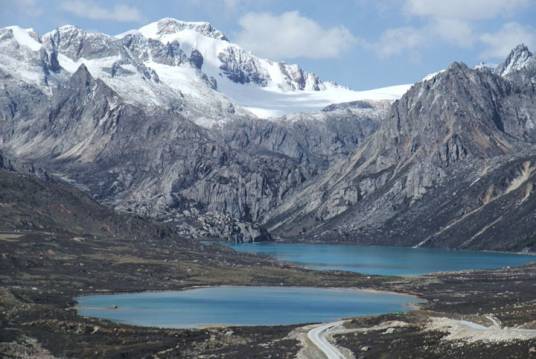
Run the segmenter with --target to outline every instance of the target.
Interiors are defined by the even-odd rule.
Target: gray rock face
[[[498,228],[510,215],[498,206],[498,199],[508,198],[518,214],[532,205],[532,152],[535,144],[536,92],[529,82],[515,82],[496,75],[489,70],[472,70],[461,64],[455,63],[446,71],[430,80],[416,84],[403,98],[394,104],[388,116],[377,131],[346,161],[333,166],[319,179],[274,211],[268,225],[277,235],[300,236],[305,231],[309,238],[358,241],[364,243],[465,247],[522,249],[535,246],[534,229],[526,224],[514,232],[527,231],[524,235],[507,242],[498,239]],[[472,222],[471,231],[464,227],[468,222]],[[473,181],[479,185],[467,190]],[[499,218],[495,224],[491,219]]]
[[[77,60],[81,58],[92,59],[97,57],[117,55],[120,50],[115,41],[111,38],[102,34],[87,32],[77,27],[71,25],[67,25],[58,28],[54,31],[43,36],[42,42],[46,48],[55,49],[59,52],[67,54],[72,59]]]
[[[321,83],[319,79],[315,74],[306,72],[297,65],[289,65],[281,63],[279,65],[283,74],[285,74],[288,79],[288,85],[293,89],[298,90],[311,89],[309,90],[319,91],[321,87]]]
[[[315,166],[274,151],[246,151],[228,144],[219,134],[197,126],[175,111],[154,109],[148,110],[125,102],[101,80],[95,80],[83,64],[70,79],[54,92],[51,99],[40,93],[42,106],[33,107],[31,113],[9,113],[11,120],[2,124],[2,142],[7,150],[28,161],[34,161],[51,172],[58,173],[93,194],[96,199],[120,209],[175,222],[180,226],[186,223],[197,224],[198,232],[207,236],[215,235],[214,227],[226,238],[233,240],[256,240],[269,238],[269,234],[257,225],[271,209],[278,205],[293,191],[319,172]],[[200,216],[206,216],[204,222],[195,219]],[[19,99],[24,102],[25,95]]]
[[[14,170],[14,168],[10,160],[3,155],[1,151],[0,154],[0,169],[2,169],[10,171]]]
[[[193,50],[190,55],[190,61],[196,68],[201,70],[204,62],[204,59],[202,55],[199,51],[195,50]]]
[[[129,34],[121,39],[121,45],[130,50],[133,55],[141,62],[150,60],[163,64],[171,66],[177,66],[189,60],[188,58],[181,48],[179,43],[175,41],[167,44],[163,44],[159,41],[150,39],[146,39],[142,36],[138,34]]]
[[[229,47],[219,54],[219,59],[223,64],[219,67],[222,71],[231,81],[242,84],[252,83],[263,87],[267,86],[270,80],[274,80],[262,64],[261,61],[268,61],[273,66],[279,67],[284,83],[279,86],[292,90],[306,90],[319,91],[323,85],[319,78],[315,74],[306,72],[297,65],[291,65],[283,63],[275,63],[268,60],[262,60],[254,56],[249,52],[239,48]]]
[[[247,150],[252,153],[273,153],[291,158],[303,164],[313,166],[316,172],[320,172],[336,161],[345,158],[354,151],[357,146],[369,136],[376,131],[382,118],[387,115],[388,106],[385,102],[376,104],[368,104],[366,109],[349,104],[332,108],[316,114],[303,114],[289,115],[275,121],[271,121],[251,119],[231,121],[223,125],[221,135],[226,143],[238,150]]]
[[[245,51],[237,48],[229,47],[218,56],[222,64],[220,68],[223,72],[230,80],[241,84],[252,83],[262,86],[266,86],[270,77],[268,73],[262,70],[258,59],[253,57]]]
[[[0,68],[0,80],[3,86],[0,89],[0,124],[4,125],[11,121],[17,117],[22,118],[27,118],[32,116],[36,106],[44,105],[46,98],[45,94],[39,89],[33,86],[27,84],[23,84],[10,74],[3,72]]]

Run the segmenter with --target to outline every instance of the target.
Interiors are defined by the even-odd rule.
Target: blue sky
[[[287,0],[154,0],[150,1],[56,0],[0,0],[0,26],[16,25],[31,27],[42,33],[64,24],[74,24],[86,29],[114,34],[138,27],[163,17],[173,17],[188,21],[208,21],[221,30],[233,41],[261,56],[299,64],[307,70],[316,72],[323,79],[336,81],[355,89],[365,89],[390,85],[415,82],[430,73],[445,68],[451,61],[462,61],[470,65],[500,62],[517,43],[524,42],[532,49],[536,50],[536,0]]]

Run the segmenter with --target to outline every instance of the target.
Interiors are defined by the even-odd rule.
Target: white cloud
[[[269,5],[270,4],[279,0],[183,0],[188,1],[193,4],[205,8],[208,6],[212,6],[217,11],[223,10],[229,13],[235,13],[245,9],[248,7],[253,6],[257,7]]]
[[[479,35],[475,30],[478,21],[489,20],[512,15],[519,10],[534,4],[534,0],[436,0],[404,0],[403,7],[408,16],[424,20],[424,24],[420,26],[386,29],[375,47],[380,56],[387,57],[400,54],[409,49],[415,54],[419,49],[441,41],[459,47],[470,47],[482,42],[488,45],[487,58],[492,53],[496,56],[505,52],[504,48],[512,48],[511,43],[516,41],[512,38],[529,38],[530,29],[508,26],[502,29],[496,34],[489,34]],[[492,37],[495,36],[501,36],[500,41]]]
[[[239,22],[242,28],[237,37],[237,42],[244,47],[262,56],[277,59],[288,59],[301,57],[306,58],[334,58],[339,56],[358,41],[347,28],[340,26],[325,28],[313,20],[300,15],[296,10],[278,15],[274,15],[270,13],[249,13],[243,16]]]
[[[530,4],[532,0],[437,0],[406,0],[405,6],[407,10],[411,15],[427,17],[447,18],[465,20],[477,20],[488,19],[503,15],[507,15],[512,13],[517,10]]]
[[[244,2],[244,0],[223,0],[223,2],[226,8],[229,9],[233,10],[237,8],[240,4]]]
[[[142,16],[139,10],[133,6],[122,4],[117,4],[109,8],[102,6],[90,0],[71,0],[61,2],[61,9],[76,16],[93,20],[106,20],[120,22],[137,22],[142,20]]]
[[[411,27],[402,27],[398,28],[387,29],[382,35],[377,44],[373,46],[379,55],[384,58],[400,54],[407,50],[414,50],[424,45],[428,40],[424,33],[418,29]]]
[[[376,44],[372,45],[381,58],[386,58],[398,55],[408,51],[413,58],[418,57],[418,51],[422,48],[437,42],[439,40],[461,47],[469,47],[474,43],[475,39],[474,35],[470,26],[462,21],[451,19],[436,19],[421,27],[416,27],[408,26],[406,27],[392,28],[385,30]]]
[[[37,17],[43,14],[43,10],[37,0],[2,0],[0,3],[0,13],[4,12],[8,12],[9,9],[17,13],[28,15],[32,17]]]
[[[254,2],[254,0],[223,0],[223,3],[226,9],[231,11],[235,11],[238,7],[247,5]]]
[[[536,49],[536,29],[529,26],[524,26],[518,23],[511,22],[504,25],[501,29],[494,33],[486,33],[482,35],[480,39],[483,44],[485,44],[486,48],[482,54],[482,57],[486,59],[504,59],[514,47],[522,43],[533,49]]]
[[[443,40],[451,44],[461,47],[468,47],[474,44],[475,38],[472,27],[467,22],[457,19],[439,18],[434,20],[428,25],[430,29],[423,29],[429,34],[433,34],[439,37]]]

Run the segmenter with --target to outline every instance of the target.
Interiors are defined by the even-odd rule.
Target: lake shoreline
[[[365,243],[361,243],[352,241],[330,240],[299,240],[292,238],[286,239],[274,238],[276,239],[253,242],[242,242],[245,244],[282,243],[280,244],[314,244],[337,245],[350,245],[371,247],[390,248],[412,248],[433,249],[449,251],[453,251],[486,252],[504,254],[529,255],[536,256],[536,251],[527,251],[519,250],[515,251],[486,249],[458,248],[436,247],[420,247],[410,246],[388,245]],[[229,242],[222,240],[215,240],[213,241],[206,241],[214,243]],[[230,243],[233,244],[242,244],[240,243]]]
[[[218,327],[253,326],[264,326],[305,325],[310,323],[329,322],[340,319],[414,310],[418,304],[423,304],[424,300],[412,295],[385,291],[355,288],[282,286],[235,286],[226,285],[186,289],[178,291],[156,291],[137,293],[130,293],[86,295],[75,298],[79,315],[83,317],[99,318],[144,327],[187,329],[197,329],[214,325]],[[314,305],[316,309],[303,309],[301,304]],[[262,301],[262,311],[257,311],[257,304]],[[284,315],[289,306],[295,309]],[[240,307],[234,307],[232,303],[239,301]],[[228,310],[232,312],[232,316],[226,319]],[[166,311],[169,305],[169,315],[162,316]],[[143,312],[137,312],[137,307],[143,308]],[[338,314],[332,310],[337,307]],[[178,310],[182,315],[175,315]],[[214,320],[209,318],[212,314]]]
[[[389,275],[407,277],[414,277],[423,275],[476,270],[484,270],[514,267],[531,263],[536,261],[536,256],[487,251],[451,250],[428,248],[421,248],[385,246],[371,246],[352,244],[290,243],[268,242],[259,242],[257,243],[229,244],[221,244],[238,252],[267,256],[281,262],[321,271],[346,271],[366,275]]]
[[[420,308],[401,315],[386,315],[360,318],[360,322],[374,321],[393,316],[408,321],[415,316],[425,319],[432,315],[453,316],[480,315],[477,313],[495,313],[508,326],[521,325],[530,320],[536,320],[536,312],[530,304],[534,299],[533,287],[536,265],[494,270],[436,274],[417,277],[373,276],[341,272],[319,272],[282,264],[257,256],[240,254],[230,250],[216,250],[204,247],[203,252],[186,251],[172,241],[161,241],[157,248],[142,242],[107,241],[105,247],[99,239],[86,238],[83,242],[75,241],[68,235],[55,237],[53,244],[69,255],[50,260],[47,266],[26,266],[40,260],[40,251],[34,251],[45,243],[41,234],[25,234],[24,239],[0,242],[1,251],[21,259],[8,262],[9,267],[4,267],[0,295],[0,336],[12,339],[14,333],[24,333],[24,337],[33,338],[39,343],[46,343],[46,349],[57,356],[84,357],[90,356],[117,357],[123,352],[134,358],[166,350],[170,358],[179,350],[188,352],[190,357],[212,353],[206,343],[217,343],[219,353],[239,353],[246,355],[248,351],[270,354],[295,355],[300,349],[299,341],[286,337],[297,325],[270,327],[238,327],[213,329],[177,330],[138,327],[78,316],[75,306],[76,296],[97,293],[118,293],[181,290],[188,288],[220,285],[325,287],[385,291],[416,296],[427,301]],[[517,285],[506,291],[496,290],[514,277]],[[142,350],[136,343],[147,342],[153,343]],[[420,331],[420,321],[411,330]],[[375,340],[384,337],[379,333]],[[408,341],[403,337],[399,337],[402,342]],[[521,348],[522,344],[511,344]]]

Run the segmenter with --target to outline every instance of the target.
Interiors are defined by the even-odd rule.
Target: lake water
[[[279,260],[299,264],[312,269],[323,270],[338,270],[381,275],[418,275],[427,273],[476,269],[492,269],[510,266],[518,266],[536,261],[536,256],[492,252],[460,251],[420,248],[390,247],[331,244],[294,244],[265,242],[267,243],[234,244],[230,246],[236,251],[269,255]]]
[[[86,296],[78,297],[80,315],[108,319],[133,325],[178,328],[187,328],[217,325],[279,325],[334,321],[343,318],[406,311],[411,303],[418,303],[418,299],[411,296],[388,293],[362,291],[353,289],[335,289],[284,287],[210,287],[183,291]],[[436,249],[314,244],[259,243],[231,245],[234,249],[243,252],[270,255],[282,261],[291,262],[319,270],[339,270],[382,275],[415,275],[443,271],[454,271],[474,269],[487,269],[522,265],[536,260],[534,256],[490,252],[454,251]]]
[[[77,298],[79,305],[79,313],[83,316],[97,317],[134,325],[173,328],[189,328],[216,325],[279,325],[334,321],[342,318],[349,317],[407,311],[411,303],[419,303],[418,299],[412,296],[389,293],[363,291],[354,289],[333,289],[286,287],[210,287],[182,291],[84,296]]]

